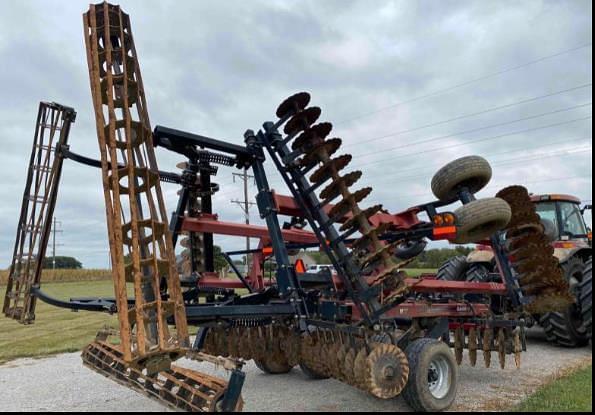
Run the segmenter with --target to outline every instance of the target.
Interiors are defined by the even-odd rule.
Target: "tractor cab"
[[[546,232],[552,241],[574,241],[579,240],[590,241],[590,237],[591,233],[585,222],[583,215],[585,209],[581,209],[581,200],[573,196],[565,195],[552,194],[550,195],[533,195],[531,200],[535,203],[537,212],[541,218],[546,230]],[[591,209],[590,204],[584,208]]]

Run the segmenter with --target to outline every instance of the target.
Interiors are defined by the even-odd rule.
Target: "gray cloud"
[[[276,106],[286,95],[305,89],[313,94],[313,103],[323,108],[323,118],[336,123],[335,132],[354,156],[353,167],[364,170],[363,184],[375,186],[369,202],[380,201],[393,212],[430,199],[429,184],[432,172],[451,159],[468,154],[484,154],[494,165],[493,186],[481,194],[490,195],[509,183],[526,183],[535,192],[570,192],[586,200],[593,198],[591,152],[563,153],[570,150],[591,148],[592,132],[590,119],[513,135],[506,134],[589,116],[593,106],[447,138],[434,143],[418,144],[424,140],[590,102],[593,88],[589,87],[510,108],[364,143],[368,139],[592,82],[591,46],[440,94],[351,120],[363,114],[592,41],[592,7],[590,1],[418,1],[378,1],[372,6],[365,1],[251,1],[152,2],[121,1],[122,8],[130,14],[153,125],[161,124],[239,142],[245,129],[255,129],[272,116]],[[75,107],[79,113],[71,135],[72,149],[95,158],[98,154],[82,31],[82,13],[87,10],[88,1],[12,2],[0,16],[0,82],[3,98],[0,104],[0,134],[2,138],[0,203],[0,266],[6,266],[10,258],[38,102],[52,100]],[[66,162],[56,215],[63,223],[60,253],[76,255],[88,267],[106,267],[107,247],[104,204],[99,171]],[[239,194],[240,185],[232,183],[231,170],[222,169],[217,180],[223,188],[215,198],[216,210],[224,220],[242,221],[241,210],[228,202]],[[173,169],[180,158],[157,149],[161,169]],[[176,188],[164,184],[168,209],[174,210]],[[242,247],[242,239],[224,237],[216,240],[230,249]],[[271,182],[281,193],[287,193],[270,165]],[[416,145],[387,152],[389,148],[411,143]],[[449,146],[443,150],[402,157],[398,157]],[[487,141],[476,141],[499,135],[507,136]]]

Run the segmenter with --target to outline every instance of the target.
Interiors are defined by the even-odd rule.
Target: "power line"
[[[592,118],[591,114],[590,116],[552,124],[513,132],[494,136],[486,137],[461,143],[454,144],[441,147],[404,154],[394,156],[389,159],[385,159],[378,161],[374,161],[366,163],[354,165],[353,168],[360,168],[371,165],[381,164],[387,162],[392,162],[396,159],[421,155],[471,144],[476,144],[482,142],[491,141],[496,139],[525,133],[545,129],[567,124],[579,121],[583,121]],[[571,142],[590,139],[588,138],[583,138],[579,139],[564,140],[552,143],[552,145],[562,142]],[[512,152],[526,150],[524,149],[519,149],[511,151],[507,150],[499,154],[504,154]],[[271,182],[271,186],[274,187],[277,183]],[[410,170],[415,170],[418,168],[407,169]]]
[[[529,66],[553,58],[591,46],[591,42],[585,44],[558,52],[553,54],[541,57],[515,66],[491,73],[445,88],[416,97],[383,107],[377,109],[369,112],[354,116],[350,118],[334,123],[336,125],[342,124],[373,115],[377,113],[409,103],[421,100],[460,88],[480,81]]]
[[[375,138],[359,141],[356,143],[351,143],[345,146],[347,148],[362,145],[371,142],[397,135],[408,133],[448,123],[455,121],[480,115],[519,105],[562,94],[568,92],[577,90],[592,86],[592,83],[588,83],[579,86],[551,93],[518,101],[511,103],[490,108],[480,111],[463,115],[433,123],[427,124],[387,135]]]
[[[525,181],[522,183],[523,185],[536,184],[550,182],[569,180],[583,179],[587,179],[592,180],[592,176],[568,176],[566,177],[557,177],[532,181]],[[422,193],[412,194],[406,194],[410,197],[415,197],[428,196],[431,192],[428,188],[428,191]],[[498,185],[494,184],[489,186],[481,190],[483,191],[501,187],[502,184]],[[369,204],[373,204],[379,201],[373,201]],[[383,202],[386,203],[386,201]]]
[[[564,157],[579,154],[585,153],[592,152],[592,146],[587,148],[580,148],[572,150],[564,150],[557,152],[547,153],[540,156],[531,157],[527,158],[516,158],[499,162],[494,164],[494,166],[500,166],[519,163],[520,162],[527,162],[541,160],[554,157]]]
[[[566,139],[562,140],[558,140],[544,145],[540,143],[539,145],[540,149],[542,148],[549,147],[560,144],[577,142],[579,141],[592,140],[592,137],[581,137],[583,138]],[[533,149],[535,148],[535,144],[533,144],[529,147],[518,148],[510,150],[495,152],[490,151],[490,156],[496,156],[506,154],[516,153]],[[430,166],[426,164],[423,166],[417,166],[405,169],[399,169],[397,173],[401,173],[409,171],[417,171],[424,168],[433,166],[434,167],[439,167],[444,163],[434,163]],[[389,159],[384,159],[376,162],[372,162],[359,165],[356,167],[361,167],[369,165],[382,164],[388,162],[393,161],[393,158]]]
[[[537,155],[535,157],[506,159],[496,163],[490,164],[494,167],[520,163],[526,163],[532,161],[536,161],[554,157],[565,157],[573,155],[580,154],[593,151],[591,147],[587,148],[583,148],[572,151],[573,150],[566,150]],[[401,177],[397,176],[386,176],[383,178],[391,179],[391,184],[399,184],[413,179],[429,177],[428,173],[422,174]],[[377,183],[386,181],[384,179],[380,181],[374,181]]]
[[[546,129],[558,126],[591,119],[592,115],[588,116],[542,126],[530,128],[502,134],[464,142],[420,151],[411,153],[396,155],[391,157],[391,160],[407,157],[430,153],[461,146],[494,140],[500,138]],[[366,165],[379,163],[377,161],[365,164]],[[389,151],[387,149],[381,152]],[[360,167],[364,165],[357,165]]]
[[[409,147],[436,141],[443,139],[484,130],[497,127],[516,123],[555,114],[569,111],[580,108],[586,107],[593,104],[589,102],[573,106],[525,117],[510,121],[503,122],[459,132],[431,138],[409,143],[401,144],[401,145],[360,155],[359,157],[365,157],[369,155],[377,154],[383,152]],[[397,132],[373,139],[376,140],[401,134]]]

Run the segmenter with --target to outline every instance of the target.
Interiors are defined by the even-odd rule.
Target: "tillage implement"
[[[384,400],[401,395],[415,411],[448,410],[456,397],[458,370],[465,352],[474,366],[480,352],[487,367],[494,351],[502,368],[510,355],[518,367],[525,348],[525,320],[531,313],[561,310],[573,302],[563,276],[553,267],[551,252],[545,247],[544,233],[524,188],[516,186],[501,190],[495,198],[476,199],[474,195],[487,185],[493,172],[485,159],[477,156],[465,157],[448,164],[435,175],[430,186],[437,200],[391,214],[381,205],[364,205],[373,188],[356,186],[363,172],[347,170],[353,155],[341,153],[342,139],[332,135],[332,123],[320,120],[322,109],[310,105],[310,94],[301,91],[281,102],[272,118],[256,130],[246,130],[242,145],[162,126],[152,129],[129,17],[119,7],[104,3],[92,6],[84,16],[84,31],[100,161],[72,152],[67,141],[75,110],[56,104],[41,104],[3,311],[6,316],[27,324],[34,322],[36,300],[69,309],[113,313],[118,315],[119,328],[102,329],[82,353],[83,363],[96,372],[174,408],[191,411],[238,411],[242,409],[243,365],[250,359],[266,374],[285,374],[297,366],[312,379],[335,378]],[[101,169],[115,297],[111,298],[86,297],[67,301],[50,297],[40,289],[41,264],[45,252],[64,159]],[[499,279],[494,282],[440,281],[430,274],[411,279],[404,268],[427,247],[427,240],[445,240],[462,244],[482,241],[493,248]],[[257,189],[255,201],[264,226],[220,221],[214,212],[213,197],[220,187],[211,180],[221,168],[251,170]],[[221,253],[238,279],[219,277],[213,235],[258,238],[258,249]],[[226,380],[173,363],[183,357],[224,367],[230,375]],[[311,249],[322,250],[332,265],[320,272],[308,272],[299,256]],[[158,170],[156,148],[183,156],[177,173]],[[177,206],[169,221],[161,183],[179,185]],[[270,187],[264,162],[271,161],[290,195],[280,195]],[[237,267],[233,255],[246,255],[251,266],[243,273]],[[191,343],[189,326],[200,328]],[[461,204],[454,212],[444,208],[455,203]]]

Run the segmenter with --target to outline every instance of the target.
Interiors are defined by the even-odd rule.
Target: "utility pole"
[[[243,173],[233,173],[233,182],[236,183],[236,177],[243,181],[244,197],[244,201],[236,200],[232,200],[231,203],[237,204],[243,211],[245,215],[245,224],[250,225],[250,217],[249,215],[250,207],[256,204],[256,203],[249,201],[248,182],[250,179],[254,179],[254,176],[248,174],[247,168]],[[250,238],[246,236],[246,251],[250,251]],[[249,268],[249,254],[246,254],[246,263],[247,271]]]
[[[57,246],[61,246],[64,244],[56,244],[56,233],[63,233],[63,230],[59,230],[57,229],[57,225],[62,225],[62,222],[56,220],[56,217],[53,217],[52,234],[52,268],[56,270],[56,248]]]

